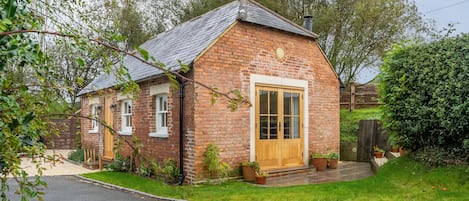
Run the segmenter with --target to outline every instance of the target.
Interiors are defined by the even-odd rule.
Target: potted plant
[[[327,162],[328,160],[327,155],[326,155],[319,153],[313,153],[311,157],[312,157],[313,165],[315,168],[316,166],[317,171],[323,171],[325,170],[327,166]]]
[[[373,145],[374,155],[376,158],[382,158],[384,154],[384,150],[378,147],[378,145],[375,145],[374,147]]]
[[[399,146],[397,136],[393,135],[390,135],[388,139],[388,143],[390,144],[391,148],[391,152],[395,153],[398,152],[399,152]]]
[[[256,177],[255,177],[257,185],[258,184],[264,185],[266,183],[266,179],[268,175],[268,173],[267,172],[259,173],[261,172],[256,172]]]
[[[329,161],[328,168],[333,169],[337,169],[338,164],[338,160],[339,156],[337,153],[333,152],[334,153],[331,153],[327,156],[329,157]]]
[[[242,168],[242,170],[244,181],[252,182],[255,181],[256,177],[256,172],[259,172],[259,165],[257,161],[253,161],[251,162],[244,162],[241,164]]]

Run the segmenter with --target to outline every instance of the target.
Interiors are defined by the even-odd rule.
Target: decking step
[[[301,167],[297,168],[294,168],[282,169],[266,171],[269,175],[269,177],[274,177],[289,176],[293,175],[310,174],[310,173],[313,174],[316,172],[316,169],[312,167]]]

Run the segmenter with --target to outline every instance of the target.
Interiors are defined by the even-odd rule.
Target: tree
[[[258,0],[258,2],[299,25],[303,25],[303,15],[312,13],[314,25],[312,30],[320,35],[318,41],[338,74],[346,84],[355,80],[358,73],[365,68],[370,67],[379,66],[383,57],[385,52],[390,49],[391,45],[404,39],[418,35],[422,33],[426,33],[428,30],[423,22],[413,1],[401,0],[298,0],[292,1],[284,0]],[[177,15],[182,21],[188,20],[205,12],[228,2],[230,0],[192,0],[183,11]]]
[[[73,2],[57,0],[51,2],[45,1],[15,0],[0,0],[0,146],[0,178],[1,182],[0,195],[3,201],[7,199],[5,192],[8,188],[7,177],[12,176],[20,188],[16,191],[21,194],[23,200],[37,197],[42,201],[42,186],[46,185],[40,178],[42,170],[41,166],[43,159],[49,159],[45,154],[45,147],[40,141],[41,137],[46,137],[54,133],[47,126],[47,118],[54,115],[64,115],[97,120],[112,130],[105,122],[90,116],[82,116],[74,114],[52,114],[48,111],[47,106],[56,103],[57,91],[61,91],[63,80],[56,77],[68,77],[75,82],[70,85],[80,84],[81,74],[65,74],[60,67],[68,62],[74,63],[70,69],[84,68],[87,61],[79,56],[82,55],[92,58],[100,57],[100,65],[104,73],[114,73],[124,92],[138,91],[138,86],[132,81],[124,66],[110,62],[110,58],[121,58],[125,55],[132,57],[143,63],[162,70],[174,83],[177,79],[193,83],[210,90],[214,98],[225,97],[234,105],[249,102],[235,90],[225,93],[184,76],[188,69],[187,65],[181,64],[181,70],[175,72],[168,69],[153,58],[149,56],[146,50],[137,47],[137,54],[118,47],[123,38],[109,30],[98,34],[94,28],[90,30],[77,19],[76,6],[83,6],[84,2],[78,1]],[[53,42],[60,47],[74,53],[67,61],[56,63],[59,68],[51,66],[50,51],[46,46],[45,42]],[[21,152],[34,157],[33,161],[39,173],[34,179],[29,179],[27,173],[20,168]],[[40,36],[50,36],[62,39],[54,41]],[[70,20],[60,21],[62,15],[68,16]],[[53,31],[45,30],[44,27],[55,28]],[[50,19],[52,24],[48,24],[46,19]],[[71,27],[71,22],[79,24]],[[23,75],[30,75],[27,77],[17,77]]]
[[[467,165],[469,160],[469,98],[469,89],[465,86],[469,86],[469,50],[466,46],[469,42],[469,35],[465,34],[458,37],[441,39],[441,40],[428,43],[419,43],[396,45],[386,58],[382,70],[380,89],[381,100],[384,104],[383,111],[383,119],[386,127],[399,137],[400,144],[406,148],[414,151],[430,165],[444,165],[461,163]]]

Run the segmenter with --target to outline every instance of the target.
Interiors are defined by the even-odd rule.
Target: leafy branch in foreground
[[[149,56],[149,52],[141,48],[137,48],[138,54],[129,52],[120,48],[105,42],[99,39],[76,35],[67,34],[56,32],[49,31],[27,30],[17,30],[13,31],[5,32],[0,32],[0,36],[5,35],[12,35],[26,33],[46,34],[51,35],[62,37],[72,38],[79,39],[85,39],[100,45],[108,48],[112,50],[125,55],[130,56],[145,64],[149,65],[158,69],[165,73],[165,75],[169,78],[173,85],[173,86],[177,86],[177,79],[188,82],[194,83],[205,88],[209,90],[213,96],[212,103],[215,103],[219,97],[224,97],[228,99],[229,103],[228,108],[233,111],[237,109],[241,104],[245,104],[251,106],[250,101],[243,96],[239,90],[235,89],[228,92],[222,92],[215,87],[211,87],[207,85],[202,82],[194,80],[183,75],[182,73],[189,71],[189,66],[184,64],[180,63],[181,67],[182,67],[180,72],[176,71],[172,71],[166,68],[165,69],[165,65],[157,61],[153,56]]]

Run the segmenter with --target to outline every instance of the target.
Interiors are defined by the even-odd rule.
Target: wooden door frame
[[[285,104],[284,99],[285,93],[298,94],[298,105],[299,113],[296,114],[301,121],[304,117],[303,110],[299,109],[304,107],[303,98],[303,89],[299,88],[282,86],[260,84],[256,86],[256,100],[254,105],[256,113],[256,127],[255,136],[256,146],[255,150],[256,154],[256,159],[262,167],[268,170],[271,169],[279,169],[289,167],[296,167],[304,165],[303,156],[304,135],[303,122],[299,121],[298,128],[299,138],[290,138],[285,139],[284,129],[286,121],[286,115],[284,109]],[[262,114],[260,112],[261,107],[260,102],[261,90],[269,93],[276,92],[276,113],[271,115],[270,112]],[[277,121],[275,124],[276,126],[276,138],[270,139],[269,133],[266,139],[260,139],[260,126],[261,128],[260,119],[262,117],[276,117]],[[261,156],[267,153],[272,157],[273,155],[275,160],[263,160],[267,158]],[[269,95],[268,96],[267,108],[270,108],[272,100],[271,96]],[[267,148],[271,151],[266,152],[260,150]],[[274,149],[277,154],[272,155]],[[270,165],[261,163],[268,162]],[[268,129],[268,134],[272,129]],[[271,123],[266,125],[270,127]],[[292,150],[296,150],[294,152],[290,153]],[[256,147],[261,145],[263,147]]]
[[[251,103],[255,103],[256,99],[256,85],[270,85],[282,87],[286,87],[299,88],[303,89],[303,127],[304,137],[303,143],[304,149],[303,158],[304,166],[308,166],[309,160],[309,115],[309,88],[308,81],[304,80],[285,78],[270,76],[261,75],[255,74],[250,74],[250,99]],[[255,146],[256,132],[255,128],[256,114],[255,106],[250,107],[250,161],[255,161]]]

